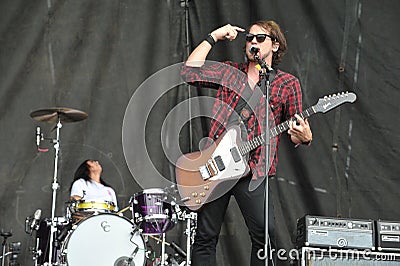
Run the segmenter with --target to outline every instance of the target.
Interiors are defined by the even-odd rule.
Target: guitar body
[[[203,151],[191,153],[181,156],[176,163],[176,179],[179,193],[185,205],[192,210],[198,210],[204,204],[220,197],[230,190],[236,183],[238,179],[246,175],[249,171],[246,154],[250,151],[263,144],[264,140],[262,135],[258,136],[251,140],[242,143],[240,126],[233,126],[212,145]],[[353,103],[356,99],[356,94],[349,92],[327,96],[319,99],[317,103],[298,115],[304,119],[316,113],[325,113],[342,104],[348,102]],[[270,139],[289,129],[292,118],[270,129],[269,136]]]
[[[178,190],[185,205],[192,210],[198,210],[203,204],[216,199],[223,195],[234,186],[238,179],[248,173],[250,169],[247,162],[247,157],[243,157],[238,150],[238,146],[242,143],[241,136],[241,132],[239,126],[235,126],[230,128],[215,142],[204,150],[183,155],[177,160],[176,167],[176,179]]]

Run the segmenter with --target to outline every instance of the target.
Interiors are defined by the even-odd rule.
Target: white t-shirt
[[[91,201],[100,201],[98,202],[106,201],[113,202],[117,208],[117,200],[115,192],[111,187],[105,186],[103,184],[92,181],[86,181],[82,178],[77,180],[73,183],[71,191],[70,196],[74,196],[74,195],[82,197],[82,200]]]

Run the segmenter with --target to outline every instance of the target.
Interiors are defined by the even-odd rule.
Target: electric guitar
[[[241,130],[239,126],[234,126],[227,129],[225,133],[211,145],[204,150],[182,155],[177,161],[175,170],[176,176],[177,187],[183,203],[190,209],[194,211],[199,209],[206,203],[216,199],[226,193],[239,179],[247,174],[250,170],[247,160],[249,152],[266,142],[265,141],[264,133],[248,141],[241,141]],[[351,92],[341,93],[320,98],[316,104],[303,111],[299,116],[304,119],[316,113],[325,113],[347,102],[353,103],[356,99],[356,95]],[[288,120],[270,129],[269,135],[270,139],[288,130],[290,121],[295,121],[295,117]]]

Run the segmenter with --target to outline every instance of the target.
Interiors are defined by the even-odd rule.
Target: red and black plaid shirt
[[[184,80],[193,85],[199,87],[205,87],[218,89],[215,102],[213,108],[213,116],[209,137],[215,140],[225,132],[229,119],[244,92],[250,88],[247,76],[248,64],[244,63],[224,62],[225,63],[211,62],[207,62],[201,67],[189,67],[184,65],[181,73]],[[277,125],[289,119],[302,110],[302,96],[300,84],[296,77],[288,73],[278,70],[272,83],[271,81],[269,95],[270,113],[269,115]],[[249,140],[262,134],[262,128],[257,121],[264,121],[265,111],[263,107],[264,97],[260,97],[258,104],[253,110],[254,112],[248,120],[247,127]],[[253,178],[264,177],[265,168],[264,170],[265,153],[263,144],[250,153],[249,165],[252,170]],[[277,155],[279,144],[279,135],[270,140],[270,167],[268,176],[275,176],[278,159]]]

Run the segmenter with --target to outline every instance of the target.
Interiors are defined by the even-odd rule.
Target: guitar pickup
[[[231,154],[234,161],[236,163],[240,161],[241,161],[241,157],[236,147],[234,147],[230,149]]]
[[[221,156],[216,156],[214,159],[214,160],[219,171],[221,171],[225,170],[225,166],[222,160]]]
[[[206,180],[210,178],[211,176],[211,175],[206,165],[203,165],[199,167],[199,170],[203,180]]]
[[[207,163],[206,166],[211,176],[214,176],[218,174],[218,170],[216,165],[215,164],[215,160],[214,162],[211,158]]]
[[[222,171],[226,168],[221,157],[222,156],[217,156],[212,159],[208,160],[208,162],[204,165],[199,167],[199,170],[203,180],[206,180],[217,175],[218,173]]]

